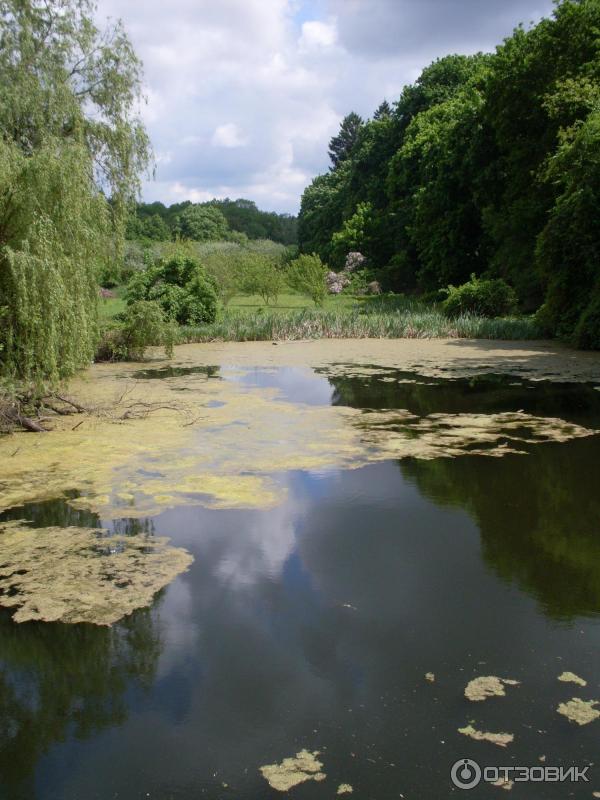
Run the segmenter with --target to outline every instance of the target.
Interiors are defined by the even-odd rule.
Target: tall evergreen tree
[[[330,140],[329,147],[329,154],[334,168],[349,157],[358,140],[359,133],[365,123],[360,116],[353,111],[342,120],[339,133]]]
[[[377,121],[387,119],[391,116],[392,112],[391,106],[389,105],[388,101],[384,99],[384,100],[379,106],[374,113],[373,119]]]

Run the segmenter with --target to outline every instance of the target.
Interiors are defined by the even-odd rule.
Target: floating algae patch
[[[271,787],[277,791],[286,792],[298,785],[309,780],[318,781],[324,780],[326,776],[322,771],[323,764],[317,760],[318,751],[310,752],[304,749],[292,757],[285,758],[280,764],[272,764],[261,767],[260,771]]]
[[[480,741],[486,741],[501,747],[505,747],[514,741],[514,735],[509,733],[499,733],[483,732],[476,729],[471,725],[469,725],[463,728],[459,728],[458,732],[475,740]]]
[[[571,682],[583,687],[587,686],[587,681],[573,673],[568,671],[564,671],[559,677],[558,675],[558,680],[562,682]]]
[[[185,550],[167,545],[168,539],[142,535],[112,535],[98,528],[61,527],[32,528],[20,521],[0,523],[0,606],[17,609],[12,618],[17,622],[36,620],[51,622],[76,623],[84,622],[100,625],[110,625],[139,608],[148,606],[156,593],[189,567],[194,558]]]
[[[585,701],[579,698],[574,698],[568,702],[559,704],[557,709],[558,713],[566,717],[571,721],[581,725],[586,725],[600,717],[600,711],[595,708],[600,702],[596,700]]]
[[[454,457],[478,454],[496,457],[519,452],[540,442],[561,441],[591,435],[594,431],[553,418],[536,417],[525,413],[481,414],[432,414],[421,417],[403,410],[365,411],[355,408],[294,402],[273,387],[251,385],[239,380],[206,380],[204,375],[174,373],[173,377],[134,379],[133,366],[99,365],[71,386],[80,403],[94,413],[55,418],[52,432],[38,436],[24,432],[0,438],[0,510],[64,496],[70,505],[95,512],[105,519],[148,516],[170,507],[195,504],[216,508],[272,508],[285,498],[285,486],[272,477],[293,470],[349,469],[385,459]]]
[[[478,455],[501,457],[507,454],[525,454],[524,445],[532,445],[544,442],[563,442],[592,435],[595,431],[555,418],[537,417],[521,412],[508,412],[493,414],[431,414],[420,418],[407,411],[372,411],[363,413],[357,424],[364,426],[364,441],[378,448],[380,453],[385,452],[389,458],[412,457],[426,460],[441,457],[455,457],[463,455]]]
[[[478,702],[483,701],[489,697],[496,696],[505,696],[505,686],[514,686],[519,685],[519,682],[511,679],[502,679],[495,676],[482,676],[470,681],[464,691],[465,697],[471,701]]]

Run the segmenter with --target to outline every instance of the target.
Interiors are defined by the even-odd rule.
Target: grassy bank
[[[326,338],[472,338],[522,340],[540,338],[532,317],[512,317],[488,319],[474,315],[463,315],[454,319],[447,319],[437,307],[404,296],[356,297],[345,295],[327,297],[324,308],[315,308],[304,296],[289,293],[280,295],[276,303],[266,306],[260,297],[238,295],[223,309],[215,323],[195,326],[181,326],[178,331],[178,342],[294,340]],[[119,297],[102,301],[101,317],[107,321],[123,310],[125,302]]]

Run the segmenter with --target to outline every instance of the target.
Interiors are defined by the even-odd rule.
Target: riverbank
[[[221,312],[213,323],[178,327],[176,340],[180,343],[200,343],[216,341],[293,341],[311,339],[352,339],[356,338],[395,339],[469,338],[476,339],[525,340],[537,339],[541,336],[533,316],[520,316],[487,318],[472,314],[464,314],[454,318],[447,318],[437,305],[402,295],[362,296],[340,295],[327,297],[323,308],[315,308],[309,299],[301,295],[288,293],[266,306],[262,297],[237,295]],[[123,299],[118,297],[101,301],[100,316],[104,325],[110,325],[115,316],[124,310]],[[122,287],[117,292],[122,295]]]

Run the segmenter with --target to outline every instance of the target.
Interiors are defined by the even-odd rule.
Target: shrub
[[[470,280],[458,287],[450,285],[444,291],[447,296],[442,305],[444,313],[449,317],[455,317],[467,313],[472,313],[487,317],[496,317],[511,313],[515,309],[517,299],[514,291],[503,279],[486,279],[478,278],[472,273]]]
[[[218,302],[215,283],[198,261],[184,251],[180,251],[166,257],[133,276],[127,287],[127,303],[131,304],[141,300],[156,301],[168,318],[182,324],[212,323],[216,318]]]
[[[102,331],[99,345],[96,352],[96,360],[103,361],[142,360],[148,346],[164,346],[167,356],[171,358],[175,336],[175,326],[166,316],[160,305],[153,301],[139,300],[130,304],[122,315],[120,320],[113,322]]]
[[[328,270],[321,260],[319,256],[313,253],[312,255],[303,254],[291,263],[287,273],[290,287],[303,294],[307,295],[318,307],[323,305],[327,295],[327,289],[326,278]]]

